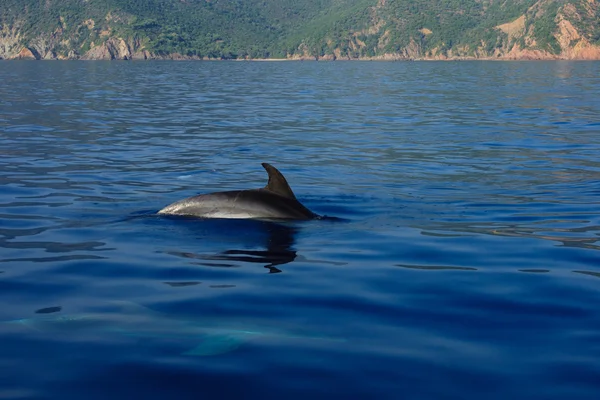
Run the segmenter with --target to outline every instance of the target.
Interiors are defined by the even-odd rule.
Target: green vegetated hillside
[[[342,59],[551,58],[600,58],[600,26],[597,0],[0,0],[0,58],[73,59],[146,59],[151,58],[258,59],[263,58]]]

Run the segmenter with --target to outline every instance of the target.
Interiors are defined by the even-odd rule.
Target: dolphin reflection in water
[[[288,223],[264,220],[250,219],[246,220],[232,219],[206,219],[193,224],[190,219],[189,223],[177,224],[177,229],[185,229],[184,235],[191,236],[201,239],[210,239],[210,243],[218,243],[218,245],[211,246],[211,250],[221,247],[221,251],[215,253],[211,251],[207,252],[180,251],[175,249],[162,251],[167,254],[186,259],[189,264],[215,268],[234,268],[254,264],[262,265],[271,273],[283,272],[278,268],[285,264],[291,263],[296,260],[298,256],[295,247],[295,238],[299,231],[300,227]]]
[[[135,342],[139,340],[155,340],[170,345],[174,343],[183,350],[180,355],[193,356],[208,356],[229,353],[251,340],[280,341],[308,341],[344,342],[344,339],[321,334],[310,333],[299,327],[287,327],[267,321],[260,321],[252,318],[245,322],[242,318],[220,317],[199,317],[189,318],[173,317],[150,309],[130,301],[114,301],[108,303],[103,309],[85,313],[63,314],[60,307],[52,307],[33,317],[6,321],[0,321],[0,329],[6,332],[13,331],[45,338],[50,334],[54,339],[67,341],[89,338],[95,341],[100,334],[103,339],[111,340],[111,334],[129,338]]]
[[[194,196],[173,203],[160,210],[158,214],[192,216],[206,218],[254,219],[303,220],[320,218],[320,216],[312,212],[298,201],[283,174],[270,164],[262,163],[268,174],[268,183],[264,188],[218,192]]]

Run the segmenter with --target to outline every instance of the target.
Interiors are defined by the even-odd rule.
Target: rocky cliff
[[[471,38],[452,42],[452,40],[425,22],[419,25],[407,23],[401,16],[395,15],[390,0],[378,0],[377,4],[370,9],[370,24],[360,30],[353,31],[340,43],[330,47],[332,41],[328,37],[320,52],[303,42],[290,57],[298,59],[361,59],[384,60],[447,60],[470,59],[521,60],[600,60],[600,17],[598,0],[575,0],[569,1],[539,0],[534,2],[520,15],[508,22],[464,33]],[[406,28],[414,32],[406,37],[403,44],[398,47],[397,31]],[[437,41],[429,39],[437,34]]]
[[[395,60],[418,59],[504,59],[508,60],[555,59],[600,59],[600,29],[599,0],[515,0],[499,2],[495,0],[469,0],[452,4],[459,4],[456,9],[450,8],[450,0],[415,1],[399,0],[365,0],[353,9],[333,11],[316,15],[313,19],[286,31],[281,24],[266,27],[271,33],[278,25],[282,43],[273,40],[261,48],[250,40],[240,40],[241,34],[235,31],[238,16],[230,9],[228,16],[233,24],[221,33],[215,33],[194,25],[195,18],[180,26],[169,25],[159,19],[107,7],[88,11],[84,1],[68,5],[80,7],[78,13],[69,12],[70,8],[59,8],[60,0],[47,0],[43,9],[19,8],[17,0],[0,0],[1,2],[13,1],[8,10],[18,10],[12,14],[0,12],[0,59],[65,59],[106,60],[268,58],[277,53],[276,58],[325,60],[348,59]],[[262,38],[259,24],[251,18],[243,16],[258,33],[256,41]],[[428,18],[432,10],[444,9],[434,18]],[[177,16],[174,21],[185,21],[183,16]],[[186,7],[195,7],[194,3],[184,2]],[[262,24],[268,24],[268,18],[263,16]],[[201,17],[205,11],[195,9]],[[363,3],[372,5],[361,9]],[[43,22],[33,24],[32,20]]]

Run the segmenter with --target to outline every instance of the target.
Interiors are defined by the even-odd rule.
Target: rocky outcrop
[[[574,26],[573,21],[581,21],[581,16],[573,4],[567,4],[558,11],[555,19],[556,29],[553,35],[560,49],[558,55],[538,47],[533,34],[537,21],[533,20],[527,27],[527,17],[523,15],[511,22],[495,27],[507,34],[508,38],[509,49],[499,54],[499,58],[517,60],[600,60],[600,46],[592,44],[587,37]],[[593,18],[597,15],[597,3],[593,0],[587,2],[587,14]],[[537,2],[529,9],[538,12],[541,2]],[[523,49],[519,43],[526,45]]]
[[[27,60],[27,59],[31,60],[40,59],[39,54],[36,56],[32,50],[28,48],[24,47],[15,57],[12,58],[16,59],[20,59]]]
[[[133,53],[130,45],[122,38],[116,38],[112,37],[97,45],[93,43],[91,49],[80,58],[88,60],[128,60],[133,58]]]
[[[20,27],[16,26],[9,26],[5,25],[0,27],[0,59],[11,59],[17,56],[21,51],[23,47],[20,43],[21,39],[20,34]]]
[[[596,60],[600,59],[600,46],[592,45],[586,37],[578,32],[578,31],[568,19],[568,16],[573,17],[573,11],[571,7],[566,6],[562,13],[557,16],[558,20],[558,31],[555,36],[562,50],[561,54],[562,58],[567,59],[574,60],[578,59],[583,60]]]
[[[30,49],[34,49],[39,56],[37,59],[50,60],[59,58],[54,50],[57,46],[59,44],[59,40],[57,39],[57,33],[50,34],[52,35],[36,37],[30,40],[27,44]]]

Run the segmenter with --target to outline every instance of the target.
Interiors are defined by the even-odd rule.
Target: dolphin
[[[194,196],[173,203],[160,210],[157,214],[193,216],[207,218],[262,219],[308,220],[321,217],[312,212],[298,201],[284,176],[274,167],[267,163],[261,163],[268,174],[268,183],[264,188],[218,192]]]
[[[193,356],[211,356],[229,353],[236,350],[249,341],[262,339],[265,343],[276,341],[301,341],[314,340],[329,343],[344,343],[346,339],[320,334],[309,333],[301,329],[287,330],[281,327],[274,327],[250,321],[230,320],[223,318],[214,319],[210,318],[188,319],[169,316],[138,304],[127,301],[111,301],[108,305],[111,310],[69,314],[63,314],[60,307],[53,307],[51,312],[31,317],[0,322],[0,329],[21,334],[48,335],[59,340],[70,340],[101,336],[105,338],[113,334],[134,339],[150,339],[170,343],[174,342],[184,348],[180,355]]]

